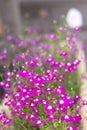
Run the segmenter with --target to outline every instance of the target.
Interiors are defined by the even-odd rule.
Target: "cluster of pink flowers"
[[[68,51],[65,51],[63,47],[62,49],[57,45],[49,44],[48,39],[54,40],[50,42],[52,42],[57,40],[61,37],[56,34],[50,34],[50,33],[43,36],[38,36],[34,38],[28,36],[23,40],[17,39],[19,38],[15,39],[11,36],[7,36],[7,40],[13,42],[13,45],[11,46],[12,50],[14,53],[14,59],[12,59],[12,61],[8,71],[4,74],[4,81],[0,82],[0,87],[5,88],[6,92],[3,97],[7,100],[4,105],[12,108],[11,109],[11,110],[13,117],[17,116],[26,120],[26,122],[32,124],[32,126],[39,126],[43,125],[48,126],[50,123],[55,121],[56,124],[60,122],[60,123],[64,122],[66,123],[65,128],[67,130],[77,130],[78,124],[79,124],[81,120],[81,116],[79,113],[80,108],[81,108],[79,104],[80,100],[80,96],[78,95],[71,96],[67,91],[66,77],[71,74],[75,72],[76,72],[77,68],[81,61],[73,56],[73,48],[75,41],[77,37],[71,33],[62,28],[59,28],[59,31],[64,32],[64,37],[65,42],[68,41],[67,45]],[[0,121],[1,121],[5,124],[7,124],[11,123],[14,118],[10,119],[7,117],[5,112],[1,113],[0,114]],[[30,34],[33,32],[29,30],[28,30]],[[45,37],[45,42],[43,43],[44,39]],[[74,83],[73,85],[73,90],[74,88]],[[65,31],[67,32],[66,34]],[[72,34],[72,39],[71,37]],[[54,127],[53,125],[52,128]]]

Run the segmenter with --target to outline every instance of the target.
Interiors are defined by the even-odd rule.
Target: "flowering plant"
[[[6,90],[5,95],[4,93],[3,99],[7,99],[6,100],[4,104],[5,106],[9,107],[12,115],[9,119],[6,112],[1,112],[0,115],[0,119],[2,123],[3,124],[7,126],[8,125],[13,122],[16,130],[22,130],[20,129],[29,130],[35,130],[33,129],[40,130],[58,130],[56,129],[65,130],[78,130],[79,124],[81,120],[81,116],[79,113],[79,111],[81,107],[80,102],[80,98],[81,98],[78,94],[79,88],[80,86],[79,77],[77,73],[77,68],[81,61],[75,57],[77,49],[76,44],[75,44],[78,38],[77,35],[68,30],[67,27],[60,27],[57,31],[57,33],[49,33],[41,35],[31,28],[31,31],[26,34],[26,36],[21,39],[19,38],[13,38],[11,35],[6,38],[14,44],[11,46],[13,57],[12,61],[9,67],[8,66],[8,71],[4,73],[4,81],[0,82],[0,86]]]

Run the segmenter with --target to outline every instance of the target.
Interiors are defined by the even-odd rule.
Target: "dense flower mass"
[[[32,28],[27,29],[27,33],[28,33],[24,39],[15,38],[10,35],[6,37],[7,41],[11,41],[12,45],[11,46],[12,52],[11,52],[13,56],[7,72],[4,73],[4,80],[0,83],[0,87],[5,88],[6,92],[3,96],[6,100],[5,104],[4,105],[11,108],[11,112],[14,118],[10,119],[5,112],[0,113],[0,121],[5,125],[12,123],[12,121],[16,120],[16,118],[19,119],[19,122],[24,121],[24,127],[28,128],[35,126],[39,127],[43,126],[44,129],[52,125],[51,129],[59,128],[61,130],[62,126],[62,123],[64,123],[64,130],[78,130],[78,125],[81,121],[81,117],[79,113],[80,107],[79,102],[81,97],[77,94],[76,93],[77,90],[79,85],[75,84],[75,83],[79,79],[72,79],[76,76],[75,75],[78,77],[76,72],[77,68],[81,61],[75,57],[75,55],[77,48],[75,44],[76,41],[78,37],[71,32],[69,32],[67,28],[63,27],[61,27],[57,30],[62,34],[63,33],[62,37],[58,35],[60,34],[50,33],[42,36],[40,35],[36,35],[38,34],[35,30],[33,33]],[[2,61],[6,58],[7,52],[8,51],[4,50],[0,59]],[[83,104],[87,104],[85,100]],[[57,124],[61,124],[61,126],[59,125]]]

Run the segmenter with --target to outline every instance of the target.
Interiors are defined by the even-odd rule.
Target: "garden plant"
[[[56,28],[56,30],[51,33],[42,33],[36,28],[32,27],[28,27],[24,32],[23,36],[14,37],[10,35],[7,36],[6,39],[7,44],[10,44],[10,52],[5,49],[1,51],[0,57],[0,61],[4,62],[6,60],[10,57],[10,63],[5,66],[6,72],[0,75],[2,79],[0,83],[0,87],[6,91],[3,96],[3,100],[5,100],[4,105],[6,107],[8,107],[11,114],[8,117],[8,113],[5,111],[0,112],[0,125],[4,127],[4,128],[8,128],[11,124],[14,126],[14,130],[79,130],[81,120],[80,109],[85,105],[84,101],[81,101],[81,97],[79,96],[80,84],[81,86],[80,78],[82,78],[78,75],[77,70],[78,67],[81,62],[81,60],[76,57],[78,50],[76,43],[79,39],[77,32],[79,31],[79,27],[72,30],[67,26],[61,26]]]

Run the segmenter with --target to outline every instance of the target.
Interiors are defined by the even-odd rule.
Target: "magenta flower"
[[[58,106],[63,107],[68,107],[68,106],[72,107],[74,104],[74,100],[68,96],[60,99],[56,102]]]
[[[9,101],[5,102],[6,107],[7,106],[11,106],[11,102],[12,103],[10,99]]]
[[[23,118],[26,116],[26,112],[23,111],[19,113],[19,115],[22,119]]]
[[[2,87],[6,89],[7,88],[11,88],[12,87],[11,84],[7,83]]]
[[[59,95],[65,93],[65,87],[63,86],[57,86],[55,90],[54,91],[54,95],[58,95],[57,94]]]
[[[45,106],[48,105],[47,101],[43,99],[39,102],[43,105],[41,106]]]
[[[66,113],[67,111],[68,110],[64,107],[60,107],[60,109],[58,111],[59,115],[61,113]]]
[[[65,116],[61,116],[61,121],[65,121],[67,124],[70,120],[70,115],[63,115]]]
[[[20,70],[18,73],[18,75],[24,78],[27,77],[29,72],[26,70]]]
[[[19,110],[18,109],[14,109],[13,111],[12,109],[12,114],[14,115],[19,114]]]
[[[58,30],[60,31],[64,31],[66,29],[63,27],[59,27]]]
[[[80,114],[77,113],[75,116],[75,118],[78,124],[80,122],[82,118]]]
[[[6,118],[6,113],[5,112],[1,112],[0,115],[0,121],[1,121]]]
[[[81,115],[77,114],[75,116],[71,116],[70,119],[73,124],[78,124],[81,120]]]
[[[12,121],[12,119],[7,119],[2,123],[5,125],[7,125],[11,123]]]
[[[69,127],[65,130],[79,130],[75,127],[70,126],[71,127]]]
[[[47,59],[47,63],[51,63],[55,61],[52,59],[54,58],[50,57]]]
[[[46,123],[45,122],[44,120],[38,120],[34,122],[34,126],[40,126]]]
[[[80,27],[76,27],[75,26],[74,31],[78,31],[79,32],[81,28]]]
[[[33,111],[36,107],[38,105],[34,102],[30,102],[28,106],[30,110],[30,107]]]
[[[6,37],[7,42],[8,41],[12,41],[13,40],[13,36],[9,35]]]
[[[37,65],[37,61],[36,60],[32,60],[28,62],[25,62],[25,65],[28,66],[35,67],[33,66]]]
[[[77,101],[81,99],[81,96],[77,95],[75,95],[74,100]]]
[[[82,104],[87,106],[87,100],[84,100]]]
[[[27,120],[29,121],[33,121],[37,119],[38,117],[38,115],[36,114],[30,114],[32,115],[28,116]]]
[[[40,102],[40,99],[38,98],[34,99],[33,101],[36,103]]]
[[[32,95],[39,96],[41,95],[41,90],[38,88],[34,88],[32,91]]]
[[[47,34],[46,37],[50,39],[54,39],[55,40],[59,38],[58,35],[50,33],[51,34]]]
[[[61,99],[56,102],[58,106],[62,107],[66,107],[68,105],[63,101],[65,100]]]
[[[11,77],[12,73],[11,75],[11,72],[8,72],[4,73],[4,75],[5,78]]]
[[[56,108],[54,106],[50,105],[46,105],[45,110],[47,113],[52,113],[56,112]]]
[[[3,114],[2,116],[0,112],[0,121],[3,120]]]
[[[27,99],[25,96],[20,98],[20,102],[23,104],[24,102],[24,104],[28,101],[28,97]]]
[[[45,89],[44,92],[44,93],[48,93],[48,94],[52,93],[53,89],[49,87]]]
[[[24,103],[23,103],[19,101],[15,103],[12,103],[12,107],[13,106],[17,109],[23,108],[24,107]]]
[[[61,57],[65,57],[69,54],[66,52],[61,52],[60,55]]]
[[[77,66],[79,65],[81,61],[79,59],[75,59],[73,62],[74,65]]]
[[[51,121],[55,120],[56,118],[57,120],[57,116],[52,114],[48,115],[50,114],[46,115],[46,119],[47,118]]]

